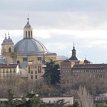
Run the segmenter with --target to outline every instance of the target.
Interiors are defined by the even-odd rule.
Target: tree
[[[76,101],[73,105],[73,107],[79,107],[78,101],[77,103]]]
[[[13,107],[13,94],[11,89],[9,89],[8,92],[8,107]]]
[[[42,101],[38,95],[37,93],[36,95],[31,98],[31,103],[32,107],[41,107],[43,102]]]
[[[57,85],[55,84],[60,83],[60,76],[59,65],[57,64],[55,64],[55,62],[51,60],[51,61],[46,63],[45,73],[44,74],[44,78],[49,85]]]

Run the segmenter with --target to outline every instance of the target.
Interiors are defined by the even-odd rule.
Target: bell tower
[[[33,37],[33,33],[32,35],[33,31],[32,33],[32,28],[30,24],[29,23],[29,18],[27,18],[27,23],[24,28],[24,34],[23,38],[26,39],[32,39]]]
[[[1,45],[2,47],[2,51],[1,52],[2,56],[6,57],[7,61],[7,63],[13,63],[13,58],[14,48],[14,44],[12,40],[9,35],[9,33],[7,38],[5,34],[5,39],[3,41]]]

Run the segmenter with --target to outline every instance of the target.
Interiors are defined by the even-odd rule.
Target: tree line
[[[25,97],[21,97],[23,98],[20,100],[14,100],[14,97],[12,96],[14,96],[11,89],[10,90],[9,88],[8,93],[7,101],[4,101],[0,102],[0,107],[79,107],[79,105],[76,101],[73,105],[66,105],[66,102],[63,100],[59,100],[54,102],[50,102],[48,103],[42,101],[39,95],[38,97],[38,94],[30,93]],[[27,101],[26,97],[29,98]]]

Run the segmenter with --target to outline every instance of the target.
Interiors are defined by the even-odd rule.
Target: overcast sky
[[[56,52],[58,55],[70,57],[72,48],[73,47],[73,43],[74,41],[77,52],[77,57],[80,59],[84,59],[86,58],[91,61],[95,63],[107,63],[107,0],[0,0],[0,44],[5,37],[5,33],[10,33],[11,39],[12,37],[15,44],[18,41],[23,38],[23,28],[26,23],[26,19],[29,15],[30,19],[30,23],[33,28],[34,32],[34,38],[42,42],[47,48],[50,52]]]

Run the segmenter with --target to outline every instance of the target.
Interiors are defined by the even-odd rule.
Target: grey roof
[[[71,60],[78,60],[78,58],[76,56],[76,50],[74,46],[73,45],[72,56],[68,59]]]
[[[16,44],[14,49],[15,49],[16,54],[23,55],[28,55],[26,56],[31,55],[36,55],[40,54],[47,53],[47,50],[43,44],[36,40],[32,38],[33,39],[27,39],[25,38],[21,40]]]
[[[3,41],[2,45],[13,45],[14,44],[11,38],[9,36],[7,40],[6,36],[5,39]]]
[[[75,56],[72,56],[68,59],[71,60],[77,60],[79,59]]]
[[[25,29],[30,29],[31,27],[32,26],[28,23],[30,22],[28,21],[24,28]]]

